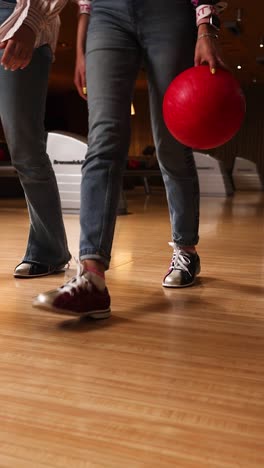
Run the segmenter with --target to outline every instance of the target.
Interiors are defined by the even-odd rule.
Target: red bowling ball
[[[190,68],[183,72],[175,78],[169,86],[165,94],[163,104],[163,112],[164,120],[168,129],[174,137],[177,140],[185,145],[195,149],[211,149],[222,145],[230,140],[237,132],[240,128],[245,114],[245,98],[238,82],[230,72],[223,69],[217,68],[216,73],[212,74],[208,66],[204,65]]]

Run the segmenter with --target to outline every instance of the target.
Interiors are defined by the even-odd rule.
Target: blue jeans
[[[130,106],[137,74],[143,60],[148,79],[152,129],[158,159],[166,190],[172,230],[173,241],[179,245],[195,245],[198,241],[199,211],[199,184],[192,150],[181,145],[170,135],[164,123],[162,113],[162,103],[165,90],[174,77],[182,71],[193,65],[193,60],[196,37],[195,14],[189,0],[111,0],[93,0],[92,14],[87,37],[87,76],[89,119],[88,153],[82,169],[80,258],[100,260],[107,269],[109,265],[122,177],[129,149],[130,131]],[[158,223],[154,228],[158,230]]]
[[[24,190],[30,217],[30,229],[27,249],[24,257],[24,261],[40,263],[57,266],[68,262],[70,258],[62,216],[60,198],[54,173],[46,151],[46,137],[44,127],[44,120],[49,71],[52,60],[52,54],[49,46],[45,45],[35,50],[30,64],[23,70],[9,71],[0,66],[0,116],[7,144],[11,155],[12,165],[16,168],[19,178]],[[7,8],[0,7],[0,26],[13,11],[14,5],[10,4]],[[4,52],[0,51],[0,58]]]

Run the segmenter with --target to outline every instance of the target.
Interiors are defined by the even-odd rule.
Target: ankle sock
[[[84,270],[85,277],[89,279],[94,285],[98,290],[103,291],[105,288],[105,278],[104,273],[98,271],[98,270],[91,268]]]

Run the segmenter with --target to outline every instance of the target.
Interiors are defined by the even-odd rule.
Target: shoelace
[[[176,246],[173,242],[169,242],[169,245],[174,248],[173,256],[172,258],[170,267],[174,269],[175,270],[182,270],[186,272],[190,275],[191,275],[190,271],[189,271],[188,267],[190,263],[190,258],[189,253],[185,251]]]
[[[81,289],[86,289],[90,291],[91,291],[92,287],[92,284],[89,278],[85,277],[83,273],[83,267],[81,263],[77,260],[76,259],[77,267],[77,272],[76,276],[72,277],[67,283],[59,288],[59,294],[69,293],[70,295],[74,295],[74,291],[78,291]]]

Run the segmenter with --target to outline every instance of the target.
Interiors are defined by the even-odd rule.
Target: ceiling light
[[[240,69],[238,70],[242,69],[242,66],[241,65],[237,65],[237,69]]]

